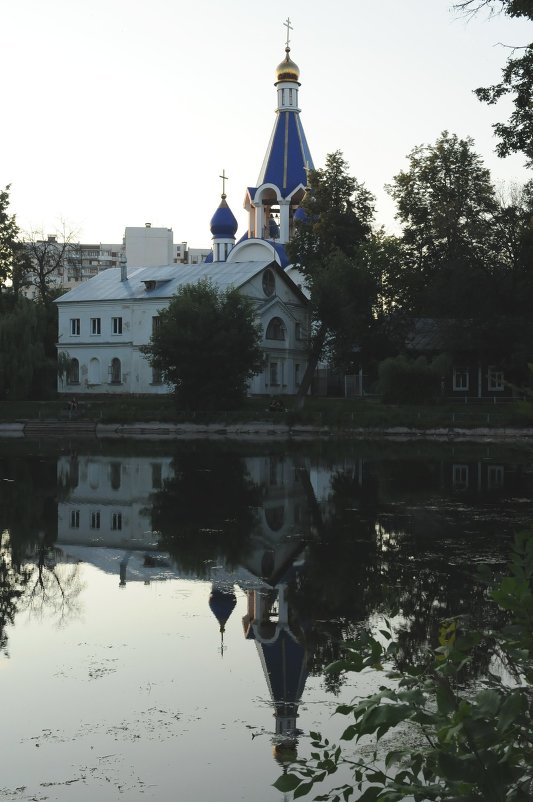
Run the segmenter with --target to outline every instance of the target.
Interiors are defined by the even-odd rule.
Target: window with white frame
[[[465,489],[468,487],[469,470],[468,465],[460,464],[454,464],[452,468],[452,476],[453,484],[454,488]]]
[[[101,333],[101,319],[99,318],[91,318],[90,321],[90,331],[91,335],[100,335]]]
[[[68,384],[79,384],[80,378],[80,369],[79,360],[76,358],[72,358],[69,363],[68,370]]]
[[[489,489],[498,489],[504,486],[504,465],[489,465],[487,471],[487,480]]]
[[[469,373],[467,368],[462,368],[458,367],[453,369],[453,391],[468,391],[469,387]]]
[[[91,529],[100,529],[100,511],[93,511],[91,514]]]
[[[113,512],[112,514],[111,527],[113,531],[122,530],[122,512]]]
[[[286,336],[286,332],[284,324],[280,317],[273,317],[270,321],[267,327],[266,334],[266,339],[277,340],[285,340]]]
[[[70,515],[70,527],[74,529],[75,528],[79,528],[80,524],[80,510],[78,509],[74,509],[76,510],[71,510]]]
[[[269,371],[270,386],[279,386],[279,366],[278,362],[270,362]]]
[[[80,323],[80,319],[78,318],[74,318],[70,319],[70,332],[71,336],[80,336],[80,329],[81,331]]]
[[[115,384],[121,384],[121,363],[119,358],[113,358],[111,362],[110,369],[110,383]]]
[[[493,367],[489,367],[488,376],[488,391],[504,391],[504,376],[503,371],[497,369]]]
[[[122,317],[112,317],[112,334],[115,335],[121,335],[122,333]]]
[[[300,386],[301,381],[301,377],[300,373],[301,371],[301,367],[299,363],[295,363],[295,386]]]

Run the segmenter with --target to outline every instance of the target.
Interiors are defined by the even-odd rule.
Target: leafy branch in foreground
[[[439,645],[422,665],[414,665],[401,672],[388,671],[389,686],[353,704],[339,706],[336,712],[352,719],[340,737],[341,742],[359,742],[363,736],[379,739],[390,732],[398,745],[379,757],[376,747],[371,761],[346,747],[329,743],[317,733],[311,733],[313,748],[310,760],[297,761],[274,785],[283,792],[293,791],[295,799],[304,796],[343,766],[351,772],[352,781],[313,798],[333,802],[352,799],[361,802],[398,802],[407,798],[419,802],[532,802],[533,788],[533,533],[525,533],[516,538],[508,573],[490,593],[491,600],[509,614],[507,624],[497,630],[468,630],[460,618],[444,622],[440,630]],[[387,646],[368,634],[348,645],[345,658],[328,667],[330,671],[361,671],[368,668],[379,668],[394,658],[396,648],[390,623],[379,634]],[[462,683],[463,671],[478,650],[487,650],[491,657],[488,675],[473,688]]]

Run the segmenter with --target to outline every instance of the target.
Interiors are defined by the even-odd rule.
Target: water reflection
[[[494,456],[484,448],[448,449],[424,459],[404,447],[399,454],[357,444],[320,453],[215,446],[206,443],[181,445],[172,453],[156,449],[139,454],[74,452],[51,456],[2,454],[0,467],[0,649],[7,655],[8,633],[22,610],[54,617],[58,623],[81,612],[84,597],[79,568],[85,563],[116,577],[115,592],[127,599],[131,583],[150,585],[165,579],[199,579],[206,582],[205,604],[213,615],[213,652],[225,656],[229,623],[238,612],[245,642],[254,641],[257,652],[256,687],[268,691],[274,724],[262,719],[251,734],[270,737],[277,760],[294,759],[300,735],[300,704],[309,692],[309,677],[322,677],[325,665],[338,657],[343,643],[365,627],[373,627],[382,615],[395,618],[399,628],[399,663],[413,660],[436,643],[441,618],[464,614],[487,621],[485,586],[474,577],[474,564],[487,561],[498,569],[513,533],[530,522],[533,493],[533,472],[527,455]],[[327,674],[322,679],[324,693],[339,694],[344,678]],[[468,668],[474,676],[487,668],[482,653]]]

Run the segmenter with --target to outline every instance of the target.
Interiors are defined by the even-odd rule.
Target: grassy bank
[[[533,426],[533,404],[524,402],[458,404],[454,403],[424,406],[408,405],[386,405],[376,400],[362,399],[308,398],[302,411],[295,409],[292,397],[281,399],[286,410],[272,413],[268,411],[269,400],[265,398],[248,398],[240,409],[226,412],[208,412],[204,411],[186,412],[176,410],[171,397],[150,397],[126,398],[109,397],[83,400],[75,413],[69,413],[64,398],[44,401],[0,402],[0,423],[27,420],[68,419],[72,417],[97,420],[102,423],[147,421],[204,423],[218,422],[228,424],[258,421],[330,427],[341,429],[365,427],[405,427],[423,429],[439,427],[467,428],[488,427],[522,427]]]

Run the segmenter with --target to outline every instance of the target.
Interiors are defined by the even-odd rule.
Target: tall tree
[[[9,193],[10,187],[9,185],[0,191],[0,294],[12,285],[13,275],[17,261],[19,229],[16,222],[15,215],[8,214],[9,200]]]
[[[416,313],[447,314],[465,312],[472,301],[472,292],[477,292],[490,259],[491,226],[497,206],[489,171],[483,166],[481,158],[474,152],[472,139],[463,139],[444,131],[434,145],[420,145],[409,154],[409,168],[399,173],[387,188],[397,205],[397,217],[402,224],[402,239],[418,278],[413,284],[413,290],[419,294],[410,305]]]
[[[255,321],[253,304],[235,288],[220,293],[208,280],[180,288],[166,309],[160,312],[160,325],[152,335],[149,345],[142,349],[153,367],[161,371],[164,381],[173,386],[178,407],[190,409],[229,409],[239,404],[246,394],[248,380],[262,369],[261,332]]]
[[[348,173],[348,166],[340,150],[328,155],[323,169],[309,171],[307,192],[302,203],[304,215],[297,225],[295,235],[287,247],[289,258],[301,270],[310,294],[313,319],[313,325],[308,362],[297,396],[302,404],[308,391],[328,338],[350,340],[353,345],[370,324],[377,291],[375,279],[366,269],[365,260],[361,253],[361,246],[370,239],[374,214],[374,198],[368,190]]]
[[[503,158],[513,152],[522,153],[526,156],[529,166],[533,166],[533,105],[531,101],[533,94],[533,42],[528,45],[511,48],[511,53],[502,72],[502,81],[491,86],[476,89],[475,94],[483,102],[493,105],[506,96],[511,96],[514,108],[507,122],[494,124],[493,129],[499,140],[495,151]],[[457,10],[470,14],[474,14],[482,9],[487,9],[492,13],[502,12],[511,17],[533,19],[533,5],[531,0],[464,0],[454,5]]]

